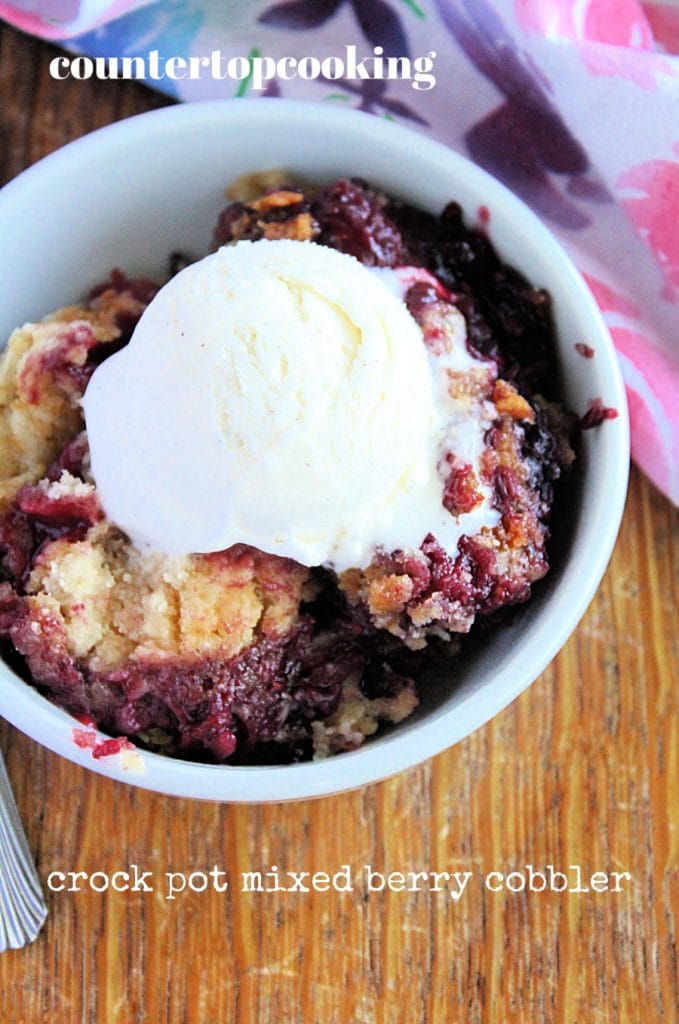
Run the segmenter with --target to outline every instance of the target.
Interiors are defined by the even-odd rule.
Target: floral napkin
[[[265,94],[352,106],[403,123],[471,157],[519,194],[557,235],[585,276],[606,318],[618,351],[629,398],[634,459],[662,491],[679,503],[679,72],[679,8],[674,0],[486,0],[189,0],[154,2],[147,0],[0,0],[0,16],[19,28],[91,56],[144,56],[155,49],[166,57],[202,56],[218,48],[225,57],[345,56],[348,44],[367,57],[380,46],[384,55],[419,57],[434,53],[435,87],[415,89],[413,81],[271,79],[259,91],[252,80],[195,79],[149,83],[182,100]]]

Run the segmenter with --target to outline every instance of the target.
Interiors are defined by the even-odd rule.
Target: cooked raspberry
[[[431,581],[429,590],[433,591],[446,592],[453,584],[455,572],[455,562],[433,536],[429,535],[422,544],[421,550],[427,558]]]
[[[79,729],[75,728],[71,731],[74,744],[81,749],[88,749],[93,750],[97,743],[97,734],[90,729]],[[73,715],[78,721],[89,718],[89,716],[83,715]],[[94,721],[90,719],[87,724],[95,725]]]
[[[411,600],[418,599],[431,585],[431,573],[427,558],[423,555],[422,551],[411,551],[409,552],[396,552],[392,557],[392,561],[397,570],[408,577],[411,582]]]
[[[69,490],[55,482],[47,487],[26,485],[17,493],[16,502],[18,509],[28,517],[38,521],[49,527],[61,527],[92,526],[104,517],[95,489],[81,483],[75,490]],[[74,481],[68,473],[64,475]]]
[[[320,190],[312,205],[312,211],[320,227],[320,242],[353,256],[367,266],[395,267],[405,262],[405,250],[399,230],[384,209],[385,204],[365,183],[358,180],[343,179]]]
[[[92,754],[93,758],[98,759],[120,753],[123,750],[134,750],[134,745],[125,737],[118,737],[106,740],[96,744],[92,749]]]
[[[494,483],[496,495],[496,505],[500,511],[512,509],[515,503],[520,501],[523,493],[521,483],[515,470],[507,466],[500,466],[496,468],[494,476]]]
[[[444,491],[443,502],[446,509],[453,515],[457,516],[470,512],[483,501],[483,495],[479,489],[478,480],[473,467],[469,464],[453,467],[447,478]]]

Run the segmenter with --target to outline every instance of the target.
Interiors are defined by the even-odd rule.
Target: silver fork
[[[10,949],[18,949],[35,940],[47,916],[47,911],[41,887],[18,812],[3,758],[0,752],[0,953]]]

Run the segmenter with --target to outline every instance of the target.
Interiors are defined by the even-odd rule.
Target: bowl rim
[[[256,120],[260,129],[285,117],[303,121],[306,132],[331,121],[340,133],[364,135],[366,126],[375,145],[417,145],[420,156],[445,167],[451,174],[451,198],[462,173],[482,194],[491,194],[531,235],[549,261],[556,264],[588,317],[588,335],[594,339],[601,376],[605,375],[608,398],[618,410],[617,428],[608,439],[609,452],[605,493],[597,499],[594,524],[585,524],[578,542],[578,562],[586,575],[575,578],[571,570],[567,591],[569,600],[552,598],[542,614],[553,624],[539,654],[535,652],[528,668],[501,664],[473,693],[450,709],[438,711],[408,726],[408,721],[357,749],[325,760],[278,766],[239,767],[191,762],[145,751],[93,759],[91,749],[80,749],[73,740],[73,728],[83,728],[75,719],[18,677],[4,662],[0,662],[0,713],[20,730],[55,753],[105,776],[169,795],[217,801],[255,803],[304,799],[335,794],[376,782],[425,761],[464,738],[503,710],[542,673],[575,629],[600,584],[617,537],[625,501],[629,469],[629,425],[624,385],[612,340],[592,294],[574,264],[542,221],[510,190],[473,162],[437,141],[402,126],[353,109],[348,110],[321,103],[257,98],[257,105],[243,99],[202,101],[152,110],[97,129],[56,150],[8,182],[0,192],[0,226],[4,210],[25,198],[62,165],[103,154],[120,141],[148,145],[153,132],[164,134],[202,121],[202,130]],[[573,560],[570,553],[561,571],[566,575]],[[98,741],[109,737],[97,731]]]

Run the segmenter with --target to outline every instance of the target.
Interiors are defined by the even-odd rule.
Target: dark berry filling
[[[268,192],[255,203],[232,202],[220,215],[215,232],[216,244],[265,237],[304,237],[346,252],[368,266],[421,268],[422,278],[409,286],[405,300],[434,356],[446,350],[445,318],[453,302],[466,318],[469,351],[497,364],[501,375],[526,396],[514,417],[500,415],[488,432],[481,480],[472,465],[446,457],[443,505],[455,516],[470,512],[483,500],[482,485],[490,489],[501,520],[494,537],[464,536],[451,554],[430,534],[417,551],[380,552],[375,560],[376,586],[402,596],[388,628],[371,613],[371,601],[346,595],[332,572],[313,569],[314,596],[305,603],[295,625],[282,635],[261,637],[235,657],[166,658],[140,657],[110,671],[96,670],[70,652],[60,621],[46,613],[36,618],[26,594],[28,579],[49,542],[82,540],[103,515],[93,488],[58,489],[63,472],[84,481],[88,452],[85,432],[71,439],[40,484],[23,486],[0,523],[0,632],[23,658],[24,673],[49,696],[83,721],[96,724],[116,737],[92,747],[97,758],[123,750],[126,737],[179,756],[229,763],[278,763],[305,759],[312,755],[312,723],[326,720],[338,708],[344,682],[351,676],[366,701],[393,700],[424,677],[441,656],[440,634],[467,633],[477,619],[526,600],[533,584],[547,572],[546,540],[555,487],[568,460],[568,428],[552,409],[533,400],[535,391],[554,398],[559,388],[549,294],[530,285],[516,270],[502,263],[485,233],[465,226],[459,205],[451,202],[439,219],[378,193],[361,180],[343,179],[307,194],[294,186]],[[119,314],[120,339],[99,345],[90,327],[77,325],[44,357],[42,367],[68,395],[81,396],[95,367],[128,341],[142,309],[159,287],[146,280],[129,280],[118,270],[91,294],[126,293],[138,301],[139,312]],[[579,424],[585,429],[617,414],[596,401]],[[428,616],[436,627],[427,646],[413,644],[414,625]],[[177,273],[191,261],[185,254],[173,253],[170,273]],[[498,409],[517,392],[492,394]],[[82,729],[81,745],[93,746]]]
[[[366,266],[394,267],[406,262],[406,253],[400,231],[386,211],[386,201],[370,190],[364,181],[341,179],[332,185],[320,190],[313,203],[312,209],[321,230],[318,241],[353,256]]]

